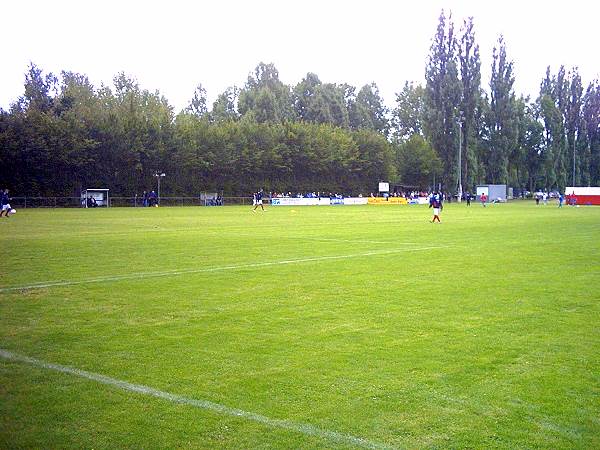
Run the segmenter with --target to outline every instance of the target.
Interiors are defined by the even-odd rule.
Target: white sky
[[[465,17],[473,16],[482,60],[482,85],[487,88],[493,48],[499,34],[504,34],[508,56],[515,62],[516,92],[536,95],[547,64],[555,73],[560,65],[578,66],[585,85],[600,75],[600,59],[598,53],[598,30],[600,1],[576,0],[565,2],[543,1],[427,0],[404,2],[397,0],[305,0],[135,1],[119,0],[5,1],[0,18],[3,42],[0,58],[0,107],[5,109],[23,93],[24,74],[31,60],[47,73],[68,70],[86,74],[97,88],[103,82],[112,86],[112,79],[120,70],[136,78],[142,88],[160,91],[178,111],[188,103],[197,84],[201,82],[208,92],[210,109],[213,99],[231,85],[243,86],[249,74],[259,62],[274,63],[284,83],[294,85],[310,71],[316,73],[323,82],[348,83],[358,88],[367,83],[376,82],[387,105],[392,106],[405,81],[423,82],[426,60],[441,8],[451,10],[457,30]]]

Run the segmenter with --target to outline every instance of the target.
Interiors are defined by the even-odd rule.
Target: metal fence
[[[10,203],[12,207],[17,209],[24,208],[79,208],[85,206],[80,197],[11,197]],[[215,206],[246,205],[252,205],[252,198],[248,197],[222,197],[222,205],[217,205],[213,202],[207,201],[198,197],[185,197],[160,197],[160,206],[165,207]],[[109,197],[109,207],[143,207],[143,201],[142,197]]]

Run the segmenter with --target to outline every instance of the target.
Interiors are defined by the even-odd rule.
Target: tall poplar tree
[[[594,186],[600,185],[600,83],[596,80],[588,85],[583,101],[582,118],[585,125],[586,138],[587,147],[586,152],[588,156],[588,162],[584,172],[584,183],[587,177],[587,184]]]
[[[447,20],[443,10],[439,18],[437,29],[431,46],[425,73],[426,82],[425,95],[426,103],[424,127],[425,135],[442,161],[443,165],[442,181],[445,189],[454,190],[458,187],[458,174],[457,165],[458,145],[459,107],[461,99],[461,85],[458,77],[457,44],[451,17]]]
[[[489,119],[490,135],[490,146],[488,158],[488,178],[490,183],[509,184],[509,160],[517,145],[518,131],[518,122],[515,93],[513,87],[514,83],[513,64],[507,57],[504,39],[501,35],[493,51],[492,73],[490,83],[490,115]]]
[[[477,114],[480,114],[481,99],[481,75],[480,71],[481,65],[479,47],[475,41],[475,36],[473,18],[469,17],[463,24],[459,46],[460,76],[462,97],[460,106],[462,134],[462,150],[462,172],[462,183],[466,189],[472,189],[476,183],[477,163],[477,154],[475,150],[478,144]],[[470,171],[471,166],[474,170]]]
[[[585,151],[587,138],[584,126],[584,122],[581,116],[583,89],[581,78],[576,67],[569,72],[567,80],[567,85],[566,100],[563,113],[565,120],[566,141],[568,154],[564,156],[571,162],[565,167],[570,167],[569,176],[568,174],[566,184],[571,184],[575,186],[583,184],[584,174],[584,165],[586,162],[586,156]]]

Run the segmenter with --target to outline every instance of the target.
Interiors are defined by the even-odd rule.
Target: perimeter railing
[[[11,206],[16,209],[27,208],[80,208],[85,206],[80,197],[43,197],[24,196],[20,197],[11,197],[10,202]],[[165,207],[215,206],[246,205],[252,205],[252,198],[248,197],[223,197],[219,201],[202,199],[198,197],[176,196],[160,197],[160,206]],[[128,197],[114,196],[116,197],[109,197],[109,207],[143,207],[143,198],[139,197]]]

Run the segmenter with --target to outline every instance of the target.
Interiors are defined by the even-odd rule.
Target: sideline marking
[[[352,239],[325,238],[313,237],[306,237],[302,238],[293,238],[291,239],[306,240],[328,242],[340,242],[358,244],[368,243],[379,244],[384,244],[407,245],[418,245],[418,243],[410,242],[383,241],[374,240]]]
[[[158,277],[221,271],[230,270],[250,269],[271,266],[341,259],[345,259],[369,256],[373,256],[418,251],[446,248],[448,246],[428,246],[430,247],[411,248],[407,248],[391,250],[385,250],[345,255],[327,256],[258,263],[254,263],[239,265],[222,266],[210,268],[176,270],[156,272],[146,272],[123,275],[114,275],[92,278],[83,280],[65,281],[50,281],[21,286],[5,287],[0,288],[0,292],[8,292],[12,291],[37,289],[60,286],[65,286],[94,283]]]
[[[362,438],[351,435],[319,428],[312,425],[280,419],[276,419],[252,412],[230,407],[214,402],[186,397],[155,389],[146,385],[135,384],[98,374],[66,366],[51,363],[14,353],[0,348],[0,357],[10,361],[25,363],[36,367],[55,371],[80,377],[124,390],[158,398],[179,404],[183,404],[229,416],[238,417],[257,422],[272,428],[279,428],[307,435],[353,445],[364,448],[375,449],[386,449],[391,447]]]

